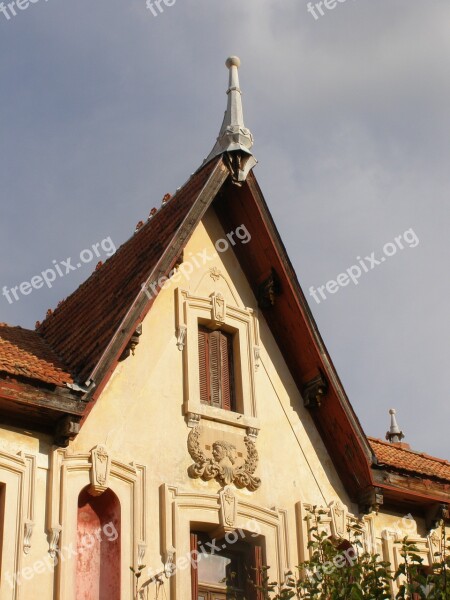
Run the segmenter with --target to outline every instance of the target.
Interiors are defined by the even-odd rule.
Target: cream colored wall
[[[146,545],[145,564],[155,572],[161,569],[169,548],[173,542],[179,558],[189,551],[189,522],[202,522],[214,529],[219,525],[219,482],[188,478],[187,470],[193,461],[187,450],[188,427],[183,411],[186,399],[186,387],[183,375],[183,357],[187,355],[176,347],[176,297],[180,288],[195,297],[206,297],[219,290],[228,304],[253,309],[259,324],[260,367],[253,373],[257,415],[254,420],[261,427],[256,443],[260,462],[256,474],[263,481],[258,491],[236,490],[239,509],[235,526],[245,529],[249,520],[255,520],[267,541],[267,559],[276,575],[282,576],[284,568],[296,566],[305,550],[305,527],[299,518],[306,505],[329,506],[331,502],[343,504],[350,513],[357,514],[335,471],[330,458],[294,383],[276,343],[262,315],[258,315],[257,303],[232,250],[217,254],[213,243],[226,235],[211,209],[188,242],[184,255],[185,262],[205,252],[214,259],[194,269],[189,279],[170,283],[160,293],[143,323],[143,332],[135,354],[119,364],[76,439],[67,449],[52,453],[53,469],[49,476],[50,439],[9,430],[1,430],[0,449],[15,456],[20,450],[36,457],[35,524],[30,554],[21,556],[21,566],[29,566],[48,555],[47,527],[62,524],[60,544],[67,546],[76,541],[76,505],[78,494],[91,480],[91,449],[100,444],[105,445],[111,462],[108,484],[120,499],[122,510],[122,599],[132,599],[132,577],[127,567],[138,562],[138,544]],[[47,571],[23,583],[16,597],[2,584],[0,600],[32,600],[37,589],[42,600],[52,598],[53,575]],[[381,514],[367,519],[368,532],[386,554],[393,551],[384,541],[381,532],[405,528],[399,515]],[[60,565],[55,576],[56,598],[75,600],[75,561],[71,559]],[[199,425],[210,430],[217,439],[246,434],[237,424],[225,424],[203,419]],[[173,599],[189,599],[189,569],[180,569],[177,577],[166,583],[166,591],[171,586]],[[218,281],[210,277],[209,271],[213,266],[222,273]],[[191,359],[188,369],[196,376],[197,366]],[[424,535],[424,524],[419,522],[418,535]]]
[[[0,600],[30,600],[37,597],[36,592],[39,589],[39,597],[43,598],[53,598],[53,564],[49,556],[45,516],[47,501],[47,487],[51,439],[44,435],[3,427],[0,431],[0,482],[6,483],[7,501],[5,509],[4,523],[0,595]],[[31,516],[34,523],[28,554],[24,553],[24,521]],[[14,584],[14,576],[17,572],[21,574],[20,585]]]

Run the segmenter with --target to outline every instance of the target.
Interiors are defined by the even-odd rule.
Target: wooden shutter
[[[199,326],[198,331],[199,361],[200,396],[200,401],[207,404],[211,404],[210,389],[210,375],[209,352],[209,331]]]
[[[198,581],[198,571],[197,567],[198,549],[198,536],[194,533],[190,533],[190,540],[191,558],[192,556],[191,565],[191,592],[192,600],[198,600],[198,594],[199,590]]]
[[[213,406],[222,407],[222,391],[221,362],[221,337],[222,335],[220,331],[212,331],[209,336],[209,342],[210,378],[210,385],[211,403]]]
[[[263,586],[263,574],[262,570],[263,564],[262,546],[251,546],[249,549],[249,554],[246,561],[247,565],[246,569],[247,571],[246,597],[249,600],[264,600],[264,595],[262,591],[255,589],[255,586]]]
[[[253,546],[252,549],[252,558],[253,566],[256,570],[254,571],[255,575],[255,582],[256,586],[262,586],[263,582],[263,574],[262,570],[263,564],[263,559],[262,550],[261,546]],[[257,600],[264,600],[263,592],[259,590],[255,590],[252,599]]]
[[[219,330],[215,331],[211,331],[204,327],[199,326],[198,331],[199,363],[200,397],[200,401],[227,410],[234,410],[234,382],[233,359],[232,336]]]
[[[231,336],[221,333],[220,341],[221,351],[221,378],[222,400],[222,408],[228,410],[232,410],[233,380],[233,368],[232,345],[232,341]]]

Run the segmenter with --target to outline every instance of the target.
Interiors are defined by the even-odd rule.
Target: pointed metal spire
[[[242,94],[239,83],[238,69],[240,65],[240,58],[233,56],[228,58],[225,64],[229,70],[229,87],[227,91],[228,97],[227,107],[221,129],[215,145],[213,149],[205,161],[208,161],[217,156],[226,152],[242,151],[253,158],[247,162],[246,169],[247,173],[257,162],[253,157],[251,150],[253,143],[253,137],[249,129],[245,127],[244,122],[242,102]]]
[[[400,429],[397,423],[396,418],[396,409],[390,409],[389,414],[391,415],[391,419],[390,430],[386,434],[386,439],[391,443],[399,443],[405,437],[403,433]]]

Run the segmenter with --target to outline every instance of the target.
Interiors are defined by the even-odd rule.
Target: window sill
[[[260,423],[258,418],[230,411],[204,404],[189,402],[189,408],[185,412],[189,426],[193,427],[199,424],[200,419],[226,424],[245,429],[251,429],[254,436],[260,429]]]

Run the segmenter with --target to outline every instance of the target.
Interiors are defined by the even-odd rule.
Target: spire
[[[403,438],[405,437],[402,431],[400,431],[399,427],[396,420],[396,409],[390,409],[389,414],[391,415],[391,419],[390,430],[386,434],[386,439],[391,443],[400,443]]]
[[[215,146],[207,158],[207,162],[216,156],[228,152],[240,151],[247,155],[246,159],[240,166],[239,181],[245,181],[249,171],[254,167],[257,161],[254,158],[251,151],[253,144],[253,137],[249,129],[245,127],[244,122],[242,102],[242,93],[239,84],[239,80],[238,69],[240,65],[240,58],[233,56],[228,58],[225,64],[229,70],[229,87],[227,91],[228,98],[227,107],[222,125]]]

